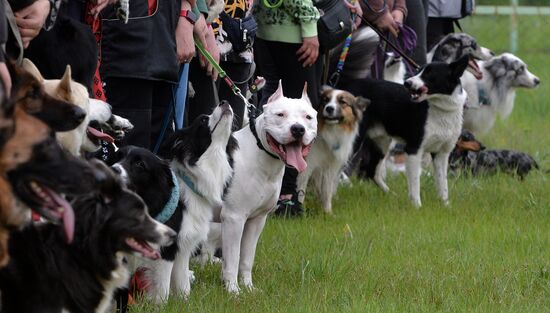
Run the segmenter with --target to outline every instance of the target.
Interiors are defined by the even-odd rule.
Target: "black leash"
[[[383,41],[384,41],[395,51],[404,59],[416,70],[417,70],[421,67],[420,66],[400,49],[391,41],[384,35],[382,31],[378,29],[378,28],[363,17],[361,17],[362,21],[368,26],[376,32]]]
[[[263,150],[266,153],[273,158],[278,159],[280,158],[276,155],[268,151],[263,145],[257,133],[255,125],[256,119],[256,115],[253,111],[255,110],[250,107],[248,108],[249,124],[250,129],[256,140],[257,145],[259,149]]]

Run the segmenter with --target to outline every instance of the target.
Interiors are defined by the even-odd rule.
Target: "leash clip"
[[[334,72],[331,76],[328,81],[328,84],[332,87],[336,87],[339,81],[340,77],[340,72]]]

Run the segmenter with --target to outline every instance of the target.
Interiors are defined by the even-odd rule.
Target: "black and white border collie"
[[[421,207],[420,188],[421,161],[423,153],[430,153],[434,155],[435,178],[439,196],[444,202],[448,204],[447,170],[448,158],[461,132],[463,108],[466,100],[466,94],[461,85],[460,78],[468,65],[469,57],[465,56],[450,64],[439,62],[431,63],[423,67],[419,74],[406,80],[404,86],[392,82],[372,80],[356,80],[347,84],[346,88],[354,94],[368,98],[371,102],[365,111],[360,133],[364,138],[362,144],[366,145],[369,159],[365,171],[371,174],[377,184],[385,191],[389,190],[384,180],[384,160],[393,139],[405,145],[405,151],[408,155],[406,169],[410,198],[415,206]]]
[[[317,196],[321,201],[325,213],[332,213],[332,198],[336,192],[341,172],[353,151],[353,145],[358,133],[359,127],[364,111],[369,103],[367,99],[354,96],[349,92],[324,86],[321,95],[320,111],[317,116],[318,126],[317,136],[306,159],[308,165],[305,171],[299,174],[297,183],[298,189],[305,192],[308,182],[312,184]],[[299,202],[303,202],[303,198]]]
[[[130,276],[128,265],[128,256],[134,255],[157,260],[160,256],[158,247],[171,244],[176,238],[176,233],[168,227],[151,218],[142,199],[133,192],[126,190],[113,172],[104,166],[97,164],[95,169],[105,174],[100,184],[100,191],[77,197],[72,203],[76,217],[73,243],[68,244],[62,228],[50,223],[32,224],[21,230],[12,231],[9,242],[10,262],[0,270],[0,289],[2,293],[2,312],[7,313],[48,312],[95,313],[109,312],[115,289],[126,287]]]
[[[229,184],[232,176],[232,153],[238,146],[231,134],[233,115],[229,102],[224,101],[209,115],[199,116],[189,127],[177,132],[167,142],[171,146],[172,162],[164,161],[145,149],[134,147],[126,147],[118,150],[116,163],[112,167],[118,171],[127,183],[129,188],[137,192],[149,206],[149,214],[178,232],[177,242],[161,251],[162,260],[141,264],[146,267],[145,278],[150,285],[146,294],[158,302],[167,300],[171,289],[178,295],[189,296],[192,274],[189,270],[189,260],[200,244],[206,242],[210,223],[213,219],[214,211],[221,209],[222,199],[225,190]]]

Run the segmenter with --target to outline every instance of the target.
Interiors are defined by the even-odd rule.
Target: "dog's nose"
[[[325,112],[330,115],[333,114],[334,110],[334,107],[330,106],[326,106],[325,108]]]
[[[534,83],[536,86],[540,84],[540,79],[539,78],[535,78],[534,81]]]
[[[77,120],[79,124],[84,120],[86,116],[86,113],[83,109],[76,107],[75,108],[73,115],[75,119],[76,120]]]
[[[408,80],[407,79],[404,83],[404,87],[408,88],[409,89],[412,85],[412,83]]]
[[[305,133],[305,127],[299,124],[295,124],[291,126],[291,132],[292,136],[296,139],[301,139]]]
[[[170,228],[169,227],[165,233],[165,236],[168,238],[171,243],[175,242],[177,239],[177,233],[173,230]]]

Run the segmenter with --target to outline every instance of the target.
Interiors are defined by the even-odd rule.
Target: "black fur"
[[[111,272],[119,266],[116,256],[117,252],[131,253],[132,249],[124,242],[129,236],[142,241],[159,242],[161,236],[156,232],[153,220],[147,217],[145,203],[134,193],[122,188],[121,183],[111,174],[107,174],[108,178],[103,181],[101,192],[78,197],[72,204],[76,214],[75,237],[71,244],[67,244],[62,229],[52,224],[30,225],[22,230],[12,232],[9,242],[10,263],[0,270],[0,289],[2,293],[2,313],[60,313],[64,308],[73,313],[93,313],[104,296],[104,281],[111,279]]]
[[[118,150],[112,162],[121,165],[125,170],[128,176],[128,188],[136,192],[145,202],[152,217],[157,216],[163,209],[165,205],[169,200],[174,186],[171,170],[167,161],[161,159],[148,150],[143,148],[132,146],[127,146]],[[177,207],[173,216],[164,223],[178,233],[181,227],[185,205],[180,196]],[[177,242],[170,246],[161,248],[161,255],[163,259],[173,261],[178,251]]]

